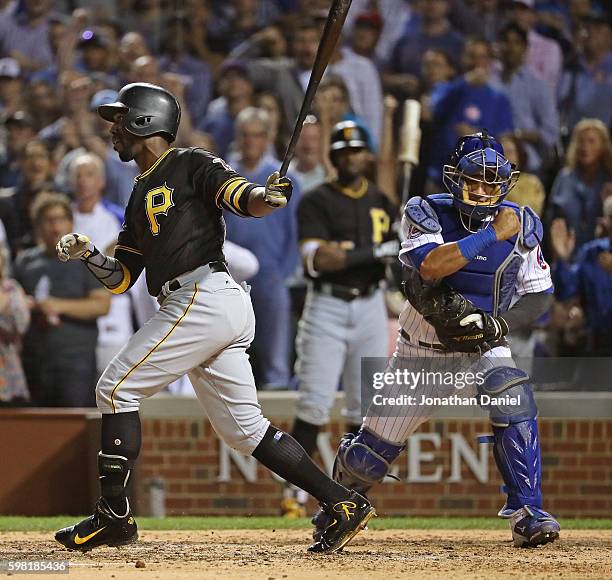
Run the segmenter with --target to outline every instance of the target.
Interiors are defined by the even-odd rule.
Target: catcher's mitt
[[[471,353],[484,351],[496,346],[508,331],[508,326],[502,318],[494,317],[477,308],[471,301],[444,283],[433,285],[424,282],[417,273],[406,275],[403,284],[403,288],[406,296],[414,308],[420,312],[428,323],[434,327],[440,343],[450,351],[454,351]]]

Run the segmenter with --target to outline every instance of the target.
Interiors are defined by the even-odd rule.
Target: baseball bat
[[[403,122],[400,131],[400,145],[399,160],[403,165],[402,202],[402,209],[408,200],[410,193],[410,184],[412,176],[412,168],[419,164],[419,152],[421,136],[420,124],[421,108],[419,101],[413,100],[405,100],[404,105]]]
[[[333,0],[323,31],[302,105],[297,119],[279,171],[281,177],[286,175],[289,164],[294,154],[298,139],[301,133],[303,123],[309,111],[318,86],[328,64],[337,43],[343,25],[352,0]]]

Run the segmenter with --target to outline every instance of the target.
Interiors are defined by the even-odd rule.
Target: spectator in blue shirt
[[[602,221],[602,236],[586,243],[576,251],[576,258],[574,262],[570,262],[576,246],[576,234],[567,228],[564,220],[558,218],[551,226],[552,242],[557,258],[553,266],[553,273],[557,298],[568,305],[568,318],[577,319],[585,322],[587,333],[587,343],[585,351],[593,356],[612,356],[612,247],[611,243],[612,231],[612,195],[608,195],[604,203],[604,217]]]
[[[272,214],[263,219],[246,220],[229,213],[225,215],[228,239],[254,253],[259,262],[260,268],[256,276],[249,281],[252,286],[251,296],[256,317],[256,332],[253,346],[258,368],[258,383],[264,389],[287,388],[291,380],[290,363],[291,346],[290,321],[291,307],[290,296],[286,281],[294,272],[299,262],[295,209],[299,203],[300,191],[296,190],[297,182],[293,179],[294,189],[292,200],[286,211]],[[236,119],[237,145],[237,156],[230,162],[235,170],[249,180],[258,183],[264,183],[270,173],[278,170],[281,162],[266,154],[270,139],[268,114],[263,110],[250,107],[241,112]]]
[[[258,31],[269,25],[279,16],[279,11],[274,0],[242,0],[231,2],[213,2],[213,14],[208,31],[208,37],[217,50],[227,53]]]
[[[500,56],[503,67],[499,78],[500,88],[508,97],[511,104],[516,137],[523,142],[527,155],[527,165],[521,169],[537,174],[541,173],[543,162],[551,157],[551,153],[558,140],[559,130],[559,120],[555,96],[547,83],[536,76],[526,64],[528,42],[526,31],[514,24],[509,24],[500,31]]]
[[[431,187],[440,188],[441,178],[441,168],[447,160],[458,138],[464,135],[475,133],[484,128],[497,137],[514,129],[511,104],[508,98],[491,84],[491,45],[483,39],[471,39],[466,44],[463,55],[463,63],[465,74],[456,80],[439,85],[432,92],[430,102],[432,118],[432,145],[429,159],[428,176]]]
[[[119,88],[120,84],[119,73],[117,67],[116,50],[110,39],[102,31],[95,29],[87,29],[81,32],[77,45],[77,61],[75,67],[76,69],[89,75],[96,74],[103,82],[106,88]]]
[[[560,217],[564,219],[570,229],[574,230],[576,237],[576,246],[580,247],[595,237],[595,231],[598,219],[602,216],[602,200],[604,191],[612,180],[612,144],[608,129],[599,119],[584,119],[577,124],[573,131],[566,158],[566,166],[559,172],[552,186],[548,214],[549,219]]]
[[[221,157],[226,157],[229,151],[230,144],[234,141],[234,120],[241,111],[253,104],[254,89],[247,68],[241,61],[229,60],[224,63],[219,72],[218,88],[220,96],[211,102],[203,119],[195,124],[198,129],[207,133],[212,137],[216,145],[216,151]]]
[[[394,46],[388,73],[382,77],[386,91],[391,91],[399,97],[408,96],[411,88],[417,84],[421,71],[421,63],[423,55],[429,49],[443,50],[455,64],[464,47],[464,40],[462,35],[452,27],[448,19],[449,4],[448,0],[430,0],[425,7],[415,28],[413,23],[409,20],[407,29]]]
[[[49,22],[50,0],[24,0],[15,13],[6,12],[0,12],[0,55],[10,56],[18,61],[22,69],[27,75],[53,64],[53,55],[49,40]]]
[[[582,53],[572,65],[565,70],[561,79],[559,91],[559,101],[564,125],[570,133],[577,122],[583,118],[596,118],[602,121],[608,127],[612,126],[612,108],[609,103],[612,93],[612,34],[609,23],[605,18],[592,17],[577,29],[577,46],[582,48]]]
[[[204,117],[208,105],[212,97],[213,81],[211,70],[207,63],[194,56],[190,43],[190,30],[188,21],[182,16],[175,16],[166,24],[166,31],[162,41],[162,54],[159,59],[160,68],[164,71],[180,75],[185,81],[185,100],[194,125]]]

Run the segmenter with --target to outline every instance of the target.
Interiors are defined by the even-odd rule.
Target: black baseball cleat
[[[369,520],[376,515],[375,510],[368,500],[356,492],[352,492],[348,499],[332,504],[322,504],[322,510],[329,518],[329,524],[315,538],[315,543],[309,547],[308,551],[316,553],[332,553],[340,550],[350,542],[360,531],[366,527]]]
[[[323,509],[322,507],[319,507],[317,511],[311,520],[312,525],[314,526],[312,534],[315,543],[320,541],[322,534],[327,527],[332,521],[333,517],[329,516]]]
[[[119,546],[133,543],[138,539],[137,524],[129,509],[127,515],[119,518],[110,508],[102,496],[96,503],[94,514],[82,521],[72,526],[57,531],[54,538],[69,550],[76,550],[85,552],[102,545],[113,546]]]

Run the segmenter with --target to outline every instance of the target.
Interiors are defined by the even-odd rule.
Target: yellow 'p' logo
[[[353,127],[349,126],[350,127],[344,127],[343,130],[343,137],[345,141],[350,141],[353,137]]]
[[[372,222],[372,241],[376,244],[381,244],[384,239],[384,235],[388,233],[390,229],[390,218],[385,210],[378,208],[370,208],[370,214]]]
[[[148,191],[145,196],[145,200],[146,210],[151,232],[154,236],[159,235],[160,227],[156,217],[161,214],[167,216],[170,208],[174,207],[172,196],[174,189],[168,187],[165,182],[163,186]]]

